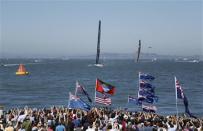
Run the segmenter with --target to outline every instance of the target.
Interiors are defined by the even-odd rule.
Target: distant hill
[[[141,53],[140,55],[140,59],[143,60],[147,60],[145,59],[151,60],[155,59],[160,60],[182,60],[186,59],[191,60],[199,60],[203,61],[203,55],[186,56],[170,55],[163,55],[152,53]],[[13,58],[22,59],[26,58],[37,59],[47,59],[45,58],[52,59],[61,59],[65,60],[72,59],[96,59],[96,54],[87,54],[85,55],[81,55],[61,56],[57,56],[55,57],[51,56],[41,55],[37,57],[33,57],[29,56],[25,57],[2,57],[5,58]],[[133,53],[110,53],[106,52],[108,53],[102,53],[100,58],[101,60],[110,59],[130,59],[135,60],[137,58],[137,54]]]

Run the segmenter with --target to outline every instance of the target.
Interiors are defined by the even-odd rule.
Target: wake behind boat
[[[14,66],[18,66],[20,64],[3,64],[0,66],[7,67]]]
[[[104,65],[102,64],[94,64],[94,66],[99,67],[104,67]]]

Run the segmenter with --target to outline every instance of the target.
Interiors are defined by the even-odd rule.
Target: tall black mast
[[[99,63],[100,49],[100,44],[101,30],[101,20],[99,20],[99,26],[98,31],[98,35],[97,48],[96,62],[96,64],[100,64]]]
[[[137,59],[137,63],[139,60],[141,48],[141,40],[139,40],[139,42],[138,52]]]

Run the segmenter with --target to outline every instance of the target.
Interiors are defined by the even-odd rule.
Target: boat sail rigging
[[[139,40],[139,45],[137,54],[137,58],[136,62],[139,62],[139,60],[141,49],[141,40]]]
[[[100,54],[100,45],[101,31],[101,20],[99,20],[98,34],[97,47],[96,61],[96,63],[94,65],[98,67],[103,67],[104,65],[99,62]]]
[[[28,72],[27,72],[24,65],[22,64],[20,64],[18,69],[16,73],[16,75],[28,75],[30,73]]]

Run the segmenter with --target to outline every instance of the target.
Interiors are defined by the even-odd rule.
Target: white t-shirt
[[[170,127],[170,126],[167,122],[168,130],[169,131],[176,131],[177,127],[177,125],[172,125],[175,127]]]
[[[25,113],[24,115],[20,115],[17,120],[18,121],[23,122],[24,120],[27,115]]]
[[[89,128],[85,131],[95,131],[95,129],[93,128]]]

